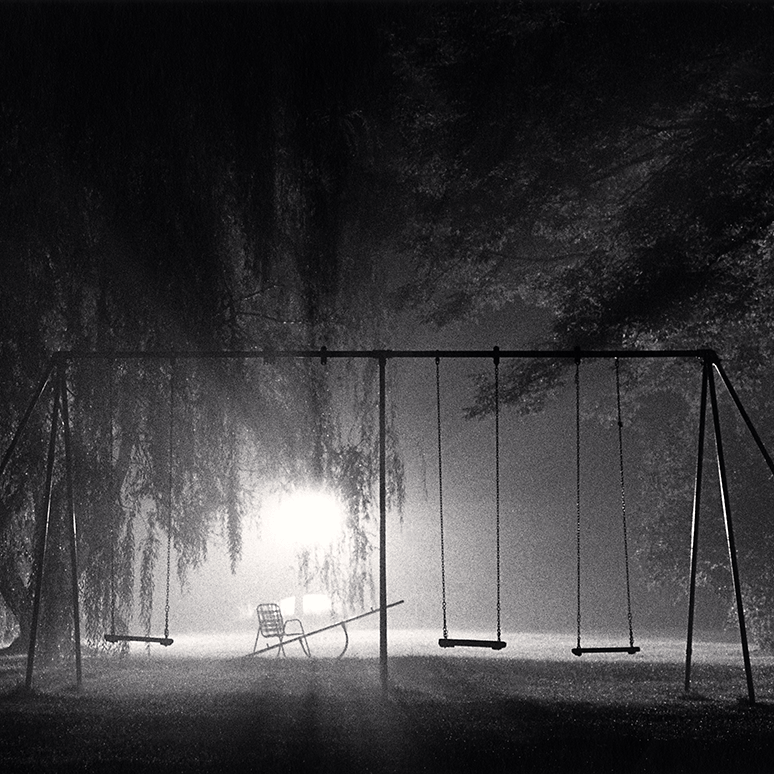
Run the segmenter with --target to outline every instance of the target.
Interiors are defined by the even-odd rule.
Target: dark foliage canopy
[[[770,417],[772,407],[766,386],[770,382],[774,304],[770,267],[774,234],[774,190],[771,177],[774,122],[772,10],[767,4],[650,4],[450,6],[421,18],[422,31],[407,48],[415,121],[408,123],[414,154],[406,178],[414,186],[414,217],[407,220],[406,240],[414,250],[416,272],[400,297],[436,326],[500,307],[517,298],[543,307],[549,319],[543,344],[547,348],[716,348],[756,418]],[[645,510],[640,553],[653,579],[681,579],[686,564],[678,549],[690,509],[698,378],[695,370],[663,360],[626,370],[627,412],[640,427],[641,498],[653,506]],[[743,558],[753,577],[747,596],[755,634],[761,644],[771,645],[771,580],[768,558],[774,537],[760,501],[752,497],[768,477],[738,464],[739,503],[757,537]],[[504,365],[500,396],[523,412],[540,410],[571,376],[567,363],[541,360]],[[682,402],[685,425],[665,428],[646,419],[667,395]],[[484,375],[471,417],[493,410],[493,383]],[[726,583],[722,546],[703,568],[708,583]],[[731,447],[744,447],[738,428],[729,428]],[[770,437],[771,421],[761,421],[760,431]]]
[[[232,349],[258,347],[380,346],[387,331],[376,302],[385,271],[369,225],[382,217],[373,209],[377,127],[384,123],[390,70],[379,8],[324,8],[318,5],[214,6],[59,6],[4,7],[0,27],[0,69],[3,74],[0,140],[0,245],[5,279],[0,290],[3,440],[9,438],[52,350]],[[89,634],[98,637],[117,589],[123,626],[132,615],[134,556],[138,555],[142,623],[150,625],[154,573],[165,541],[171,500],[186,516],[171,526],[180,577],[204,560],[211,537],[225,532],[233,565],[239,560],[247,491],[302,482],[335,489],[349,507],[349,542],[341,551],[351,572],[334,577],[331,556],[305,572],[322,572],[343,605],[361,602],[370,584],[373,467],[375,463],[373,368],[356,363],[349,382],[336,384],[316,363],[198,364],[108,362],[75,364],[69,373],[77,438],[79,511]],[[0,519],[0,593],[24,630],[28,627],[34,532],[31,528],[40,493],[25,482],[41,480],[46,419],[41,411],[9,474]],[[396,456],[390,492],[401,500],[401,469]],[[341,425],[361,427],[359,433],[342,434]]]

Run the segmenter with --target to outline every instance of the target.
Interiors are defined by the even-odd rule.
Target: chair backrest
[[[266,603],[257,605],[257,613],[259,621],[259,629],[261,634],[265,637],[280,637],[284,635],[284,623],[282,614],[279,605],[275,603]]]

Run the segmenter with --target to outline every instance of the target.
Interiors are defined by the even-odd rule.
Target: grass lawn
[[[165,658],[136,653],[124,658],[103,655],[85,658],[83,691],[74,691],[72,666],[36,670],[34,693],[23,692],[25,661],[23,657],[0,657],[0,759],[2,771],[272,771],[445,772],[774,772],[774,665],[766,659],[754,666],[758,704],[748,705],[742,665],[721,659],[695,662],[693,695],[687,699],[682,692],[683,666],[678,660],[640,655],[628,659],[600,657],[553,659],[448,655],[396,655],[389,660],[390,692],[386,702],[381,695],[378,659],[366,657],[345,659],[181,657]]]

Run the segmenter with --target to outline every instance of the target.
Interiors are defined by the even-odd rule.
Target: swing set
[[[60,431],[64,442],[65,516],[69,547],[76,679],[79,689],[82,682],[77,540],[67,373],[69,364],[86,360],[118,361],[259,359],[270,361],[282,358],[319,359],[322,365],[333,359],[369,358],[378,362],[379,524],[379,644],[380,679],[384,696],[388,694],[387,569],[387,362],[396,359],[436,359],[436,394],[438,419],[439,485],[441,528],[441,559],[444,630],[439,643],[442,648],[465,646],[501,650],[507,646],[501,638],[500,603],[500,489],[499,358],[571,360],[576,361],[576,526],[578,611],[578,636],[574,654],[609,652],[636,653],[631,623],[625,489],[623,469],[622,422],[620,416],[620,384],[616,363],[616,386],[618,406],[621,503],[630,645],[612,648],[585,647],[581,641],[580,583],[581,574],[580,531],[580,361],[586,359],[686,358],[702,362],[702,374],[697,455],[691,534],[688,618],[685,669],[685,692],[690,690],[695,597],[698,563],[698,541],[707,413],[711,409],[721,501],[749,701],[754,704],[755,698],[738,564],[731,513],[715,381],[715,374],[719,377],[769,469],[774,476],[774,463],[714,351],[706,349],[660,350],[444,350],[328,350],[324,347],[314,350],[170,351],[54,352],[0,462],[0,477],[2,477],[38,403],[49,389],[51,394],[50,425],[42,505],[37,517],[37,542],[34,550],[33,603],[27,666],[26,688],[32,687],[46,553],[52,510],[54,470]],[[468,640],[449,638],[446,617],[446,579],[443,513],[442,453],[439,358],[493,359],[495,373],[495,525],[497,638],[490,640]],[[134,641],[172,645],[169,635],[169,575],[173,510],[171,492],[174,377],[171,372],[170,389],[167,525],[167,588],[164,637],[148,637],[116,632],[113,607],[111,631],[104,636],[108,642]]]
[[[444,511],[443,459],[441,397],[440,356],[436,356],[435,361],[437,455],[438,460],[441,584],[443,627],[443,637],[437,641],[441,648],[465,647],[486,648],[498,651],[504,649],[508,643],[502,640],[501,621],[501,509],[500,486],[500,442],[499,349],[495,346],[493,357],[495,469],[495,542],[496,600],[496,639],[468,639],[450,638],[448,632],[446,566],[446,545]],[[620,493],[629,642],[628,646],[582,646],[581,538],[581,422],[580,357],[576,357],[575,362],[576,514],[576,559],[577,643],[571,652],[578,657],[588,653],[625,653],[633,656],[641,650],[634,643],[626,505],[619,358],[615,358],[615,373],[617,416]]]

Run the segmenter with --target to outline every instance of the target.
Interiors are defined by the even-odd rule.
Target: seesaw
[[[245,655],[243,658],[259,655],[274,650],[282,648],[295,642],[301,642],[303,646],[308,638],[320,633],[341,627],[345,636],[344,648],[337,657],[339,659],[343,657],[348,647],[349,642],[349,638],[346,626],[349,623],[375,614],[379,612],[383,609],[388,609],[404,603],[404,600],[399,600],[382,607],[374,608],[369,611],[362,613],[323,627],[286,639],[282,639],[277,643]],[[304,649],[308,656],[307,648],[304,648]]]

